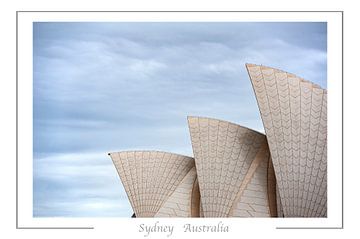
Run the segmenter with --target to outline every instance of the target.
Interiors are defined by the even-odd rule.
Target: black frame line
[[[82,13],[86,12],[95,13],[164,13],[166,12],[175,13],[242,13],[303,13],[307,12],[314,13],[341,13],[342,39],[342,47],[341,72],[342,76],[341,91],[341,107],[342,114],[341,118],[342,120],[341,124],[342,133],[341,144],[342,164],[341,168],[342,186],[342,211],[341,226],[337,227],[277,227],[274,229],[344,229],[344,149],[344,126],[343,122],[344,118],[344,11],[299,11],[231,11],[51,11],[32,11],[20,10],[16,12],[16,229],[86,229],[94,229],[94,227],[25,227],[20,227],[18,223],[18,155],[18,17],[19,13],[33,13],[37,12],[62,13],[68,12],[69,13]]]
[[[97,10],[89,11],[61,11],[63,10],[56,11],[52,10],[48,11],[44,11],[40,10],[41,11],[34,11],[20,10],[15,12],[63,12],[78,13],[82,12],[107,13],[121,12],[122,13],[161,13],[167,12],[174,13],[178,13],[176,12],[182,13],[186,12],[191,13],[197,13],[201,12],[201,13],[205,12],[222,13],[238,13],[240,12],[245,13],[249,12],[250,13],[260,12],[261,13],[265,13],[267,12],[272,13],[277,12],[275,13],[294,12],[311,12],[315,13],[322,12],[330,12],[339,13],[344,11],[337,10],[329,11],[323,10],[315,11],[317,10],[311,11],[300,11],[302,10],[296,11],[290,11],[292,10],[286,11],[275,11],[277,10],[269,11],[220,11],[215,11],[217,10],[211,11],[178,11],[174,10],[164,11],[160,11],[156,10],[152,11],[113,11],[95,11]]]

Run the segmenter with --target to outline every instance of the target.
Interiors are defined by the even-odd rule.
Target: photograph
[[[32,186],[32,217],[37,218],[117,218],[297,218],[328,218],[327,98],[328,76],[328,23],[324,21],[86,21],[36,21],[32,22]],[[212,227],[193,230],[228,230],[226,223],[218,221]],[[171,230],[154,221],[154,230]],[[148,225],[140,224],[138,230],[146,231]]]

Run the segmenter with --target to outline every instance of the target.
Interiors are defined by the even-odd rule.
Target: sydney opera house
[[[202,117],[188,117],[188,123],[193,152],[193,157],[158,151],[129,151],[109,153],[117,170],[134,212],[134,217],[327,217],[327,90],[295,75],[273,68],[251,64],[246,65],[257,101],[265,131],[263,134],[243,126],[221,120]]]

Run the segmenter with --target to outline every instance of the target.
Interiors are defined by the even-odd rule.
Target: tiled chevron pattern
[[[201,196],[201,209],[200,214],[206,217],[218,217],[241,216],[249,217],[256,216],[270,216],[268,199],[267,194],[267,165],[269,158],[269,153],[265,136],[259,133],[232,123],[215,119],[196,117],[188,117],[189,126]]]
[[[327,213],[327,91],[312,83],[304,80],[292,74],[279,70],[263,66],[248,64],[246,66],[254,89],[266,133],[277,181],[283,213],[285,217],[326,217]]]
[[[156,213],[155,217],[192,217],[191,211],[192,207],[191,203],[192,197],[192,192],[194,184],[196,177],[196,170],[194,166],[188,173],[182,181],[171,195],[161,207],[159,211]]]
[[[232,216],[239,217],[271,217],[270,211],[270,207],[268,198],[267,181],[268,159],[263,160],[251,178],[239,201],[236,205],[234,212]]]
[[[190,157],[164,152],[152,151],[129,151],[127,152],[115,152],[109,154],[111,157],[117,170],[136,216],[137,217],[154,217],[164,205],[166,207],[161,212],[163,216],[165,212],[169,216],[188,216],[190,212],[190,202],[179,203],[180,197],[188,200],[192,192],[192,188],[191,181],[195,182],[194,165],[194,159]],[[175,207],[173,212],[168,210],[171,206]],[[187,206],[188,204],[188,208],[183,208]]]

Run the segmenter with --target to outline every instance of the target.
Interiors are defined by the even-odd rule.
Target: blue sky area
[[[128,217],[132,215],[132,210],[115,169],[107,152],[136,149],[150,149],[166,151],[192,156],[191,144],[186,119],[187,115],[212,117],[229,121],[264,132],[252,87],[244,63],[262,64],[288,71],[327,88],[327,32],[326,23],[64,23],[34,23],[34,49],[33,107],[34,131],[34,190],[33,213],[35,217],[105,217],[109,216]]]

